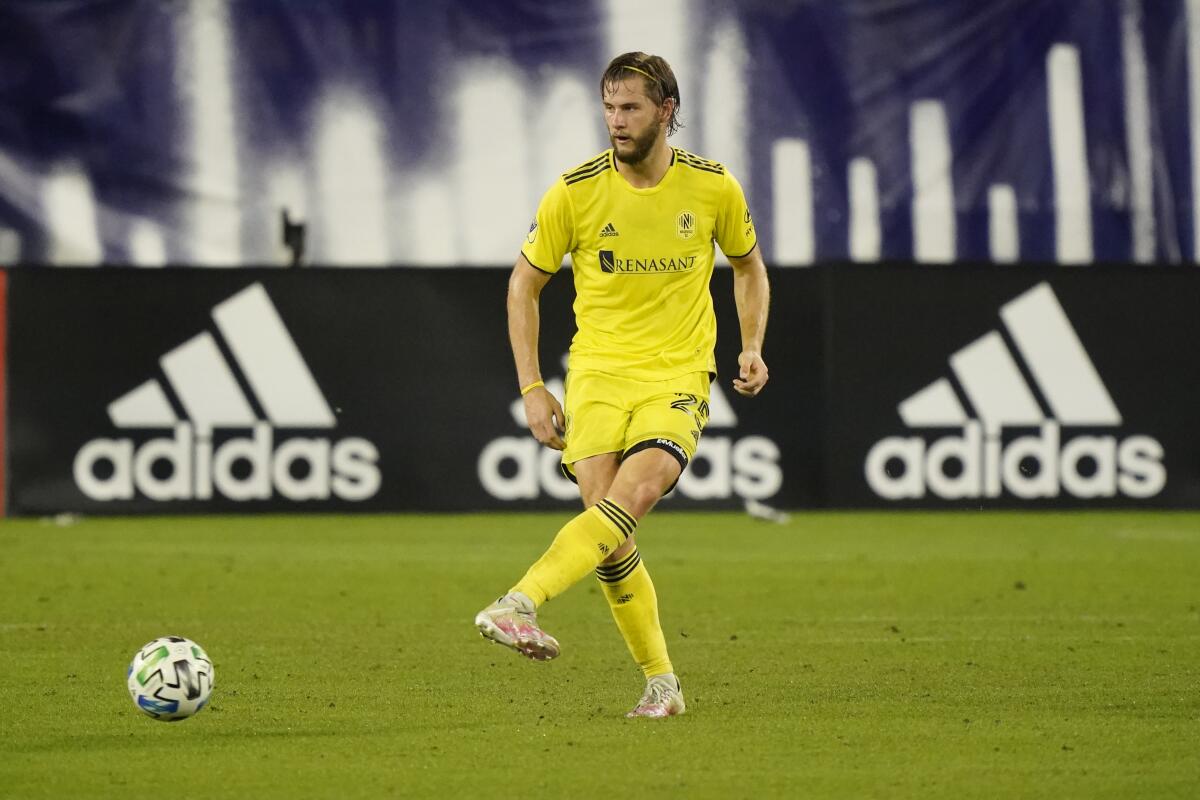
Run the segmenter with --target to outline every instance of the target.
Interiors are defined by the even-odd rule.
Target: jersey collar
[[[677,148],[671,147],[671,158],[667,169],[663,176],[655,186],[644,188],[633,187],[629,182],[617,169],[617,162],[614,149],[610,148],[608,154],[614,178],[620,185],[633,194],[642,195],[651,195],[661,191],[670,184],[677,169]]]

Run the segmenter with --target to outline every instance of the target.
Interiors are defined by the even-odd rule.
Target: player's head
[[[668,136],[680,128],[679,117],[680,98],[678,84],[669,64],[660,57],[638,52],[630,52],[615,57],[602,75],[600,88],[609,135],[617,158],[628,163],[639,163],[649,154],[665,128]]]

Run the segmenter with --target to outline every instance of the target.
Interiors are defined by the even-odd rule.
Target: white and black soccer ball
[[[203,648],[190,639],[174,636],[154,639],[138,650],[129,666],[127,684],[132,700],[140,710],[157,720],[174,721],[185,719],[199,712],[209,701],[214,683],[214,672],[211,660]]]

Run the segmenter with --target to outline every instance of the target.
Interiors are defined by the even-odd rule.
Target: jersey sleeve
[[[727,257],[739,258],[749,254],[755,247],[757,240],[755,228],[741,185],[733,175],[726,171],[717,213],[715,236],[718,245]]]
[[[529,263],[540,271],[551,274],[558,271],[565,255],[574,248],[574,215],[565,183],[560,179],[549,188],[541,200],[534,220],[530,227],[521,251]]]

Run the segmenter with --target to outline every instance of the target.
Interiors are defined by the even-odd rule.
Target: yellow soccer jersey
[[[714,241],[727,256],[742,257],[754,249],[757,237],[741,186],[724,166],[673,147],[671,164],[659,185],[644,189],[634,188],[617,172],[611,149],[562,176],[544,195],[521,252],[533,267],[551,274],[557,271],[566,252],[571,254],[576,293],[574,308],[577,330],[571,346],[570,368],[596,371],[640,380],[663,380],[691,372],[716,372],[714,354],[716,325],[709,285],[714,263]]]

